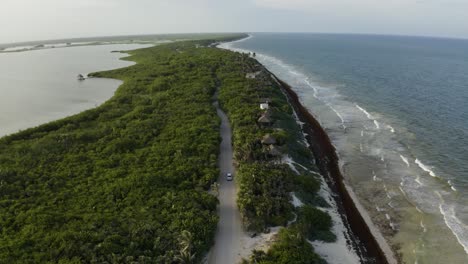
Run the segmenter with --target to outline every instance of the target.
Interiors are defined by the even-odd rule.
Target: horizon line
[[[468,37],[441,36],[425,35],[392,34],[380,33],[370,33],[348,32],[330,32],[308,31],[229,31],[227,32],[184,32],[162,33],[123,34],[107,35],[96,35],[90,36],[72,37],[68,37],[48,39],[43,39],[22,41],[12,42],[0,43],[0,47],[1,46],[8,48],[8,45],[14,45],[30,43],[43,43],[67,40],[93,39],[102,38],[134,37],[149,36],[179,35],[191,35],[214,34],[312,34],[335,35],[346,35],[369,36],[377,36],[400,37],[413,37],[424,38],[439,39],[462,40],[468,40]]]

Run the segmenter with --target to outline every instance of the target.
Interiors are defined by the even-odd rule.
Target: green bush
[[[296,225],[301,232],[306,235],[307,238],[311,240],[321,240],[327,242],[333,242],[336,240],[336,236],[330,231],[333,225],[331,217],[326,213],[320,210],[309,205],[304,205],[299,209],[298,216],[298,220]]]
[[[321,264],[326,262],[318,256],[314,251],[312,246],[307,241],[303,235],[297,230],[293,228],[284,228],[279,231],[277,240],[266,253],[261,251],[255,251],[251,257],[250,261],[243,261],[248,263],[269,264]]]
[[[261,163],[255,163],[251,164],[243,164],[239,167],[237,179],[239,185],[238,198],[237,203],[240,209],[241,215],[243,216],[244,224],[248,230],[262,231],[268,226],[286,225],[288,220],[292,218],[292,206],[290,200],[290,196],[292,177],[288,168],[284,166],[272,165],[267,166]]]

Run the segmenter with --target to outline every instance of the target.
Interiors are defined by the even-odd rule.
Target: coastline
[[[136,63],[123,59],[129,56],[129,50],[151,47],[150,45],[128,44],[118,44],[106,46],[83,46],[76,50],[43,49],[30,53],[0,53],[2,60],[0,68],[5,69],[0,76],[0,90],[5,97],[4,100],[0,100],[0,118],[1,122],[0,133],[0,138],[78,114],[84,111],[98,107],[113,97],[117,89],[123,84],[122,80],[107,78],[88,78],[83,82],[76,80],[76,74],[81,73],[85,75],[100,69],[106,69],[110,70],[133,66]],[[75,60],[53,65],[44,70],[42,58],[46,56],[49,60],[57,61],[64,55]],[[36,74],[29,74],[27,81],[22,81],[17,77],[27,73],[26,68]],[[29,96],[24,96],[18,91],[24,91]],[[118,53],[111,53],[116,49],[122,51]],[[30,99],[34,97],[33,104]]]
[[[336,150],[327,134],[318,121],[300,101],[299,97],[289,84],[279,79],[260,62],[257,59],[257,63],[278,83],[294,110],[300,122],[304,122],[303,131],[309,144],[309,148],[314,154],[319,169],[328,187],[337,195],[332,198],[334,198],[338,208],[339,213],[345,222],[345,226],[348,230],[352,240],[351,244],[358,253],[362,259],[363,263],[385,263],[392,264],[401,263],[401,258],[397,255],[384,237],[382,233],[372,221],[369,214],[360,202],[351,187],[347,185],[340,169],[338,156]],[[250,34],[245,38],[228,43],[244,41],[252,37]],[[235,49],[233,51],[243,52]]]
[[[325,180],[329,186],[338,196],[338,205],[341,212],[347,220],[350,228],[357,239],[363,248],[361,253],[366,257],[375,260],[375,263],[383,263],[394,264],[398,263],[393,252],[381,233],[372,223],[370,218],[365,210],[359,203],[356,196],[350,187],[345,184],[344,179],[339,168],[339,159],[329,137],[319,123],[301,103],[298,96],[288,84],[282,81],[270,72],[273,78],[278,81],[283,91],[288,98],[300,121],[305,123],[303,129],[310,148],[315,155],[318,167],[323,175],[328,175]]]

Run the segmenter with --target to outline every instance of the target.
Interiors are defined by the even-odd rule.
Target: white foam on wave
[[[421,186],[423,186],[423,182],[422,184],[419,174],[415,180],[415,182],[416,182]]]
[[[312,84],[305,74],[301,74],[294,66],[289,65],[278,59],[257,53],[257,59],[268,64],[273,64],[277,70],[284,71],[295,79],[301,78],[301,81],[313,89],[313,95],[317,99],[327,105],[326,98],[322,98],[322,89],[318,86]],[[379,123],[368,111],[356,104],[355,107],[364,114],[371,121],[363,123],[364,128],[369,131],[365,131],[371,135],[374,127],[378,129],[381,127],[394,133],[395,133],[395,129],[384,122]],[[341,113],[331,106],[330,109],[340,118],[342,127],[346,128],[344,119],[342,114],[348,114],[351,109],[354,109],[353,104],[340,105],[340,109]],[[323,256],[328,255],[327,258],[331,256],[335,255],[333,251],[333,247],[329,247],[328,243],[324,243],[318,252]],[[422,163],[416,158],[415,162],[423,171],[429,173],[432,177],[436,177],[436,174],[427,166]],[[385,189],[388,199],[388,205],[390,208],[394,208],[398,205],[392,199],[393,193],[389,193],[385,185]],[[333,102],[333,106],[339,105],[340,101],[339,98],[333,98],[339,102]],[[344,250],[340,254],[346,255],[351,253],[350,251]],[[231,50],[246,52],[249,52],[246,50],[234,49],[230,47]],[[422,185],[418,175],[415,181],[419,184]],[[347,121],[350,125],[354,121],[351,117]],[[405,164],[410,168],[409,162],[402,159]],[[344,263],[337,261],[328,261],[331,263]],[[392,162],[392,157],[388,155],[388,160]],[[456,190],[450,182],[449,184],[453,190]],[[364,137],[364,131],[361,131],[361,137]],[[316,118],[320,121],[320,115]],[[326,94],[326,90],[324,90],[324,97]],[[344,242],[342,246],[347,245]],[[464,245],[465,251],[467,251],[467,249]],[[341,247],[335,247],[334,249],[337,249]],[[456,225],[457,221],[453,220]],[[381,133],[385,135],[389,133]],[[326,254],[331,252],[331,255]],[[347,115],[344,116],[348,119]],[[375,131],[373,132],[377,133],[379,132]],[[446,219],[448,216],[444,216]],[[341,249],[345,249],[343,246]],[[310,89],[309,92],[312,92]],[[383,155],[382,160],[383,162]]]
[[[436,175],[431,169],[429,166],[427,166],[420,161],[421,160],[416,159],[415,161],[415,165],[416,164],[424,171],[428,173],[429,173],[430,176],[435,177],[436,177]]]
[[[290,70],[289,72],[294,75],[298,76],[302,75],[300,73],[294,70]]]
[[[410,164],[408,159],[402,155],[401,154],[399,155],[402,160],[407,166],[408,167],[410,167]]]
[[[342,126],[345,131],[346,129],[345,120],[341,114],[332,106],[329,104],[326,105],[338,116],[341,121],[341,126]]]
[[[374,119],[370,113],[365,110],[365,109],[361,107],[357,104],[355,106],[366,115],[368,119],[372,120]]]
[[[377,120],[373,120],[373,121],[375,125],[376,129],[380,129],[380,125],[378,121]]]
[[[456,189],[451,181],[452,180],[448,180],[447,182],[451,189],[455,192],[457,192],[457,189]]]
[[[424,233],[428,232],[427,231],[427,229],[423,222],[423,221],[421,218],[420,224],[421,228],[422,228]]]
[[[379,130],[380,128],[380,123],[376,120],[374,118],[370,113],[363,108],[361,107],[357,104],[355,104],[356,108],[358,109],[365,114],[368,119],[373,121],[373,122],[375,126],[375,128]]]
[[[459,244],[463,247],[466,254],[468,254],[468,230],[467,226],[458,219],[456,215],[454,205],[448,205],[443,201],[439,206],[440,213],[442,214],[446,225],[451,231],[455,236]],[[435,192],[439,194],[439,197],[441,197],[440,193]]]
[[[405,198],[408,199],[408,197],[406,193],[402,187],[403,185],[403,180],[400,184],[399,189]]]
[[[373,177],[373,181],[381,181],[383,180],[378,177],[377,176],[375,172],[376,171],[372,171]]]
[[[308,77],[306,78],[304,79],[306,80],[304,80],[307,85],[312,88],[314,92],[313,91],[313,95],[317,100],[318,98],[318,91],[316,87],[316,86],[311,84]]]

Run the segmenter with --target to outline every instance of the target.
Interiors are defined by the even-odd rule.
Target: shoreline
[[[72,63],[59,64],[64,69],[59,75],[47,73],[40,76],[31,76],[37,81],[20,82],[16,80],[11,81],[16,86],[27,91],[34,96],[35,109],[25,108],[20,111],[11,108],[11,114],[19,115],[19,120],[8,119],[5,115],[0,114],[2,121],[0,131],[0,138],[5,137],[49,123],[76,115],[85,111],[96,108],[105,103],[112,98],[119,87],[123,84],[122,80],[111,78],[93,78],[89,75],[84,82],[76,81],[76,74],[80,73],[87,75],[95,71],[100,67],[110,70],[134,66],[136,62],[125,60],[131,50],[150,47],[149,45],[131,44],[121,44],[128,45],[124,47],[119,44],[105,46],[99,45],[95,46],[91,45],[81,46],[85,49],[80,51],[81,57]],[[61,53],[67,56],[74,56],[74,51],[60,51],[56,49],[38,49],[34,52],[47,52],[48,59],[56,60]],[[6,61],[13,57],[17,62],[19,57],[35,58],[41,54],[25,54],[21,55],[17,52],[0,52],[0,56],[7,56]],[[67,96],[56,97],[53,103],[46,97],[37,92],[45,87],[49,88],[42,93],[62,91]],[[13,94],[13,100],[21,104],[28,101],[28,96],[19,96],[6,88],[0,90],[5,94]],[[24,61],[10,67],[6,74],[16,75],[23,71]],[[37,69],[42,66],[33,59],[33,62],[27,65],[32,69]],[[53,72],[61,71],[57,66],[52,66]],[[77,68],[63,65],[84,65]],[[116,49],[120,49],[120,53],[111,53]],[[103,54],[102,57],[95,58],[97,53]],[[8,79],[4,79],[0,86]],[[9,105],[3,101],[5,106]],[[55,85],[50,85],[51,81]]]
[[[375,260],[375,263],[381,263],[394,264],[398,263],[393,252],[381,233],[373,224],[369,216],[363,207],[359,203],[356,196],[350,187],[345,184],[344,179],[339,168],[339,159],[328,135],[318,122],[301,103],[298,96],[291,86],[279,79],[261,64],[279,83],[281,88],[287,97],[290,103],[297,115],[300,121],[304,123],[303,129],[309,144],[309,149],[313,152],[322,175],[328,175],[325,180],[329,186],[338,196],[336,198],[340,212],[346,219],[353,236],[357,238],[355,242],[359,252],[363,257]]]
[[[337,203],[338,211],[345,223],[345,227],[350,231],[351,240],[351,244],[361,258],[364,263],[379,263],[394,264],[401,263],[401,258],[399,258],[384,237],[382,233],[372,221],[369,214],[361,204],[351,187],[346,184],[340,169],[338,155],[328,135],[316,119],[300,101],[299,97],[289,84],[279,79],[260,62],[257,59],[257,63],[276,81],[287,98],[297,117],[304,125],[302,129],[309,144],[309,148],[314,154],[319,169],[324,179],[328,186],[337,196],[333,197]],[[249,37],[230,42],[235,42],[244,41],[252,37],[249,33]]]

